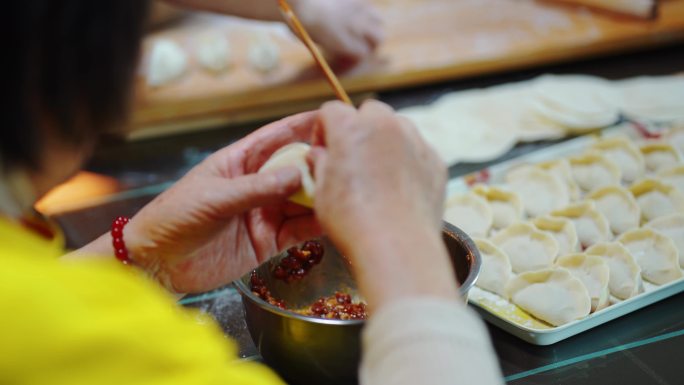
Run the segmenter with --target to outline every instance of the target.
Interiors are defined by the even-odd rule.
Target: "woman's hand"
[[[360,288],[371,307],[376,307],[398,298],[424,295],[455,299],[457,294],[455,277],[440,232],[447,172],[444,164],[422,139],[412,124],[394,113],[391,108],[379,102],[369,101],[358,110],[338,102],[326,103],[321,110],[321,124],[311,156],[314,164],[316,185],[315,210],[322,227],[335,244],[353,263]]]
[[[320,235],[320,229],[311,211],[287,202],[287,198],[300,188],[300,174],[296,168],[288,168],[273,172],[256,174],[261,165],[278,149],[286,144],[297,141],[309,141],[317,116],[316,112],[297,115],[268,125],[230,146],[212,155],[136,214],[123,231],[128,250],[134,260],[168,288],[177,292],[202,292],[227,284],[285,248]]]

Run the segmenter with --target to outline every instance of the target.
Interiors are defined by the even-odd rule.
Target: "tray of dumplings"
[[[444,219],[461,228],[474,239],[483,257],[482,272],[468,299],[487,321],[528,342],[539,345],[552,344],[684,291],[684,159],[680,153],[684,148],[684,128],[669,127],[652,130],[631,122],[604,130],[600,135],[582,136],[450,181]]]

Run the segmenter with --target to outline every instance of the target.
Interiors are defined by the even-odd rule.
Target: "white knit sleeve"
[[[417,298],[396,301],[380,308],[372,315],[363,332],[363,357],[360,372],[360,385],[402,385],[462,384],[495,385],[504,384],[486,329],[481,320],[465,305],[450,301],[428,298]]]

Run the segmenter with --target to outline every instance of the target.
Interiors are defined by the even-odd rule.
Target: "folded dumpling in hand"
[[[608,306],[609,302],[609,281],[610,275],[608,263],[598,256],[579,253],[562,256],[557,259],[556,265],[565,268],[581,281],[586,287],[591,299],[591,311],[594,312]]]
[[[591,298],[584,284],[567,270],[559,267],[522,273],[510,281],[506,288],[508,298],[515,304],[535,317],[555,326],[559,326],[587,316],[591,310]]]
[[[618,241],[624,245],[635,258],[641,269],[642,278],[657,285],[662,285],[673,281],[682,278],[683,274],[679,267],[678,252],[674,243],[670,238],[648,228],[642,228],[629,231],[618,238]]]
[[[482,259],[482,268],[479,276],[476,282],[476,286],[505,297],[505,287],[512,275],[512,270],[509,258],[504,252],[488,240],[475,238],[474,241],[480,252]]]
[[[514,272],[518,273],[546,268],[552,266],[558,254],[558,243],[550,234],[536,229],[535,227],[528,223],[517,223],[500,231],[491,238],[492,242],[508,255]]]
[[[587,254],[601,257],[608,263],[610,275],[609,284],[610,294],[619,299],[624,300],[632,297],[644,291],[641,275],[641,270],[634,257],[625,246],[618,242],[597,243],[586,250]]]
[[[308,163],[306,158],[311,148],[307,143],[298,143],[289,144],[281,148],[272,155],[262,166],[258,171],[261,172],[272,170],[276,170],[291,166],[297,167],[300,171],[302,182],[302,188],[288,199],[305,207],[313,208],[315,187],[314,180]]]

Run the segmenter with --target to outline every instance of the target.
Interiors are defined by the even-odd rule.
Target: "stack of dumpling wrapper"
[[[641,77],[618,81],[612,81],[584,75],[544,75],[533,80],[481,89],[447,94],[430,105],[406,108],[399,112],[415,123],[424,137],[450,166],[460,162],[481,162],[493,160],[506,153],[519,142],[559,139],[567,136],[581,134],[613,125],[624,118],[638,121],[645,124],[669,124],[684,123],[684,76]]]
[[[516,305],[527,313],[551,326],[560,326],[583,318],[596,311],[683,278],[684,260],[684,163],[681,155],[684,150],[684,126],[662,130],[660,137],[634,139],[622,134],[592,139],[588,145],[575,154],[539,163],[519,164],[508,169],[500,184],[475,184],[468,192],[456,194],[447,199],[444,219],[461,228],[475,239],[483,257],[483,267],[476,286]]]

